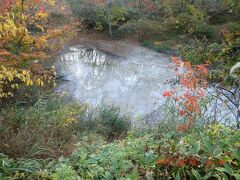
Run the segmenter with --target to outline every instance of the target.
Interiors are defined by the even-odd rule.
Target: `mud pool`
[[[170,58],[140,46],[126,44],[125,42],[118,42],[118,47],[122,47],[123,51],[112,52],[107,49],[112,44],[106,43],[102,45],[100,43],[100,48],[88,45],[75,45],[67,48],[57,59],[57,66],[58,72],[64,80],[59,86],[57,90],[60,93],[64,93],[69,94],[80,101],[84,101],[93,106],[96,106],[102,104],[112,104],[114,103],[120,106],[122,111],[134,115],[138,114],[143,115],[147,114],[158,108],[163,100],[162,93],[167,87],[165,81],[173,75],[172,70],[167,67],[170,63]]]

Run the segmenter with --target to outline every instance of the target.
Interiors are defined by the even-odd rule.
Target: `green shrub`
[[[50,177],[51,172],[54,167],[56,162],[55,162],[51,160],[47,160],[27,159],[12,159],[5,155],[1,154],[0,155],[0,178],[1,180],[18,179],[49,179]]]
[[[195,40],[189,41],[189,44],[181,47],[181,55],[182,55],[184,60],[187,61],[191,62],[193,64],[201,64],[205,63],[207,58],[207,54],[206,54],[208,50],[207,47],[207,42],[201,41],[197,39],[193,39]]]
[[[130,121],[128,116],[126,115],[122,115],[118,106],[114,105],[103,105],[99,110],[99,119],[98,121],[99,125],[98,129],[100,133],[104,135],[107,139],[108,140],[112,140],[120,138],[126,136],[127,133],[130,127]]]
[[[222,82],[230,85],[229,81],[228,83],[229,74],[231,67],[240,61],[240,55],[239,50],[240,38],[239,31],[229,32],[231,31],[225,30],[224,30],[222,34],[222,38],[220,42],[211,43],[205,39],[201,40],[195,39],[188,41],[188,44],[181,47],[181,53],[185,61],[189,61],[193,64],[202,64],[207,62],[207,61],[211,63],[209,75],[209,80],[211,81],[218,82]]]
[[[56,173],[53,174],[52,177],[53,180],[76,180],[77,178],[76,172],[73,169],[70,165],[65,164],[61,164],[60,167],[59,166],[56,170]]]
[[[130,137],[121,141],[116,141],[113,143],[106,143],[104,140],[97,136],[91,137],[83,137],[81,141],[80,141],[76,150],[70,158],[70,163],[75,165],[77,172],[81,178],[86,179],[141,179],[140,176],[139,170],[144,168],[147,171],[154,167],[155,163],[155,154],[152,149],[157,145],[153,143],[156,142],[151,135],[143,136],[143,135],[137,138],[132,135]]]
[[[191,37],[197,37],[202,38],[203,36],[210,37],[213,35],[213,30],[211,26],[207,23],[208,21],[205,12],[193,5],[188,5],[185,10],[176,14],[170,14],[168,18],[164,19],[164,22],[162,30],[165,34],[170,33],[172,33],[178,35],[187,35]]]
[[[74,15],[78,18],[90,24],[87,24],[93,26],[95,30],[102,31],[108,28],[108,16],[105,5],[104,3],[99,3],[99,4],[86,1],[82,0],[72,0],[67,3],[69,3]],[[120,6],[116,3],[113,3],[110,8],[110,15],[111,21],[113,28],[113,30],[117,29],[118,26],[127,21],[126,19],[128,16],[128,11],[124,6]]]
[[[207,48],[208,50],[206,54],[207,54],[207,59],[211,62],[213,67],[214,67],[214,70],[219,70],[216,76],[223,81],[228,84],[227,80],[231,67],[240,61],[240,47],[239,49],[240,41],[240,31],[238,30],[233,32],[225,31],[223,33],[223,37],[220,43],[216,43],[210,44]]]

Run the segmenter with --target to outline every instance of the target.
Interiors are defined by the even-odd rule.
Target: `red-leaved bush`
[[[179,88],[175,88],[170,90],[163,91],[163,97],[167,98],[174,101],[175,107],[174,107],[180,117],[185,118],[186,122],[182,124],[177,127],[178,131],[183,132],[187,131],[193,124],[197,118],[202,115],[202,110],[200,104],[201,101],[205,98],[204,89],[206,89],[208,84],[207,79],[207,75],[208,71],[207,66],[209,65],[208,63],[200,65],[193,65],[189,62],[184,62],[180,60],[176,57],[173,57],[172,60],[174,63],[174,67],[176,74],[179,78],[179,84],[180,82]]]

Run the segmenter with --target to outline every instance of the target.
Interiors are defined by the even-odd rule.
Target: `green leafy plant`
[[[222,177],[231,176],[237,178],[239,173],[239,140],[240,136],[239,131],[235,131],[227,128],[221,125],[214,125],[209,127],[209,129],[200,133],[196,131],[193,131],[189,134],[180,138],[177,142],[175,141],[166,141],[165,145],[160,145],[159,150],[160,148],[159,155],[163,157],[156,161],[159,169],[159,173],[163,171],[174,176],[178,176],[182,178],[196,178],[207,179],[215,177],[219,178]],[[169,144],[167,143],[172,142]]]
[[[65,164],[61,164],[60,167],[59,166],[56,170],[56,173],[53,174],[52,177],[53,180],[76,180],[77,178],[76,172],[73,169],[70,165]]]

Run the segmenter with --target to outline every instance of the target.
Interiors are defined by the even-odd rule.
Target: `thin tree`
[[[110,36],[112,36],[112,27],[111,16],[110,12],[111,4],[112,4],[111,0],[106,0],[106,6],[108,19],[109,33]]]

